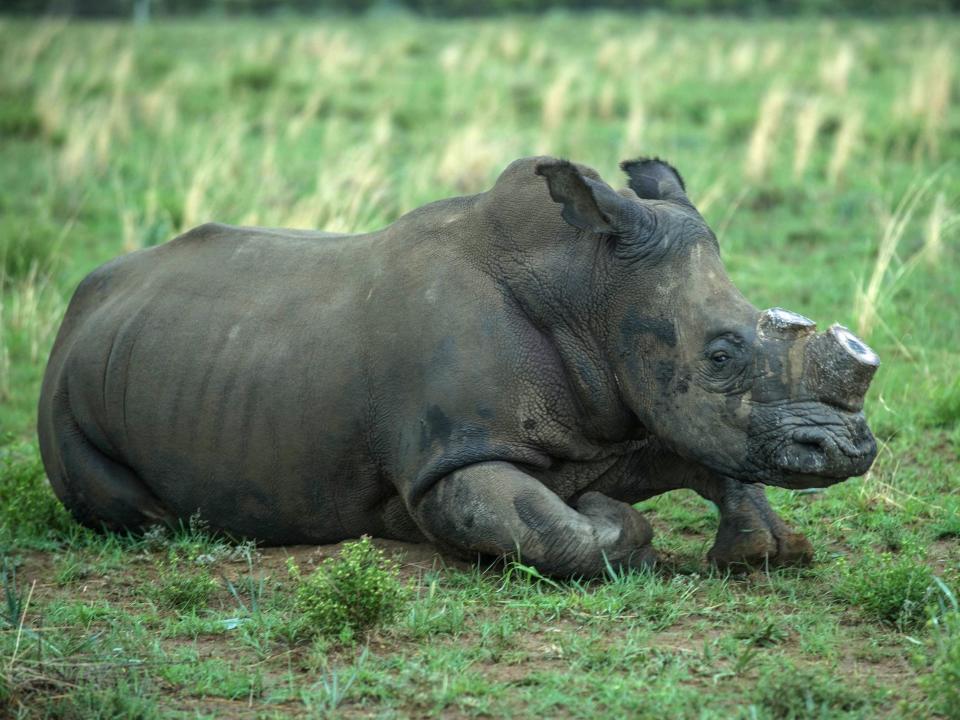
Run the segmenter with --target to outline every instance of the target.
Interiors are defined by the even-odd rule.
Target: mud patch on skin
[[[676,367],[674,362],[670,360],[661,360],[657,362],[655,373],[655,378],[662,393],[667,394],[671,391],[676,373]]]
[[[621,323],[620,329],[623,346],[629,348],[633,346],[640,336],[651,336],[673,349],[677,343],[677,335],[673,322],[665,319],[641,317],[635,310],[630,310]]]
[[[433,405],[428,408],[425,418],[421,418],[420,451],[426,451],[435,443],[444,448],[449,441],[453,426],[452,421],[438,406]]]

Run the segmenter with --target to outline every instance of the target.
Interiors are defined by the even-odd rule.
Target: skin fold
[[[94,270],[77,288],[52,351],[40,398],[38,430],[43,461],[56,494],[80,522],[92,527],[136,529],[184,520],[198,512],[215,529],[271,544],[330,543],[365,534],[434,544],[450,552],[472,557],[513,554],[552,576],[591,576],[611,565],[637,568],[655,563],[650,525],[631,504],[669,490],[689,487],[718,506],[721,524],[709,559],[720,565],[809,562],[812,546],[785,525],[766,502],[762,484],[818,488],[867,471],[877,448],[860,409],[877,361],[871,350],[841,328],[815,334],[811,321],[781,310],[758,312],[727,279],[715,236],[687,198],[679,173],[659,160],[624,162],[629,187],[617,192],[589,168],[546,156],[515,160],[487,193],[429,203],[374,234],[348,235],[204,224],[163,245],[131,253]]]

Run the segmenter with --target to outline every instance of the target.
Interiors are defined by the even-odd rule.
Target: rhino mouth
[[[799,429],[775,452],[773,460],[780,481],[771,483],[793,488],[816,487],[835,484],[850,477],[862,475],[868,471],[875,459],[877,448],[875,440],[868,430],[860,437],[855,439],[846,432],[836,432],[826,428],[815,427]]]
[[[793,418],[780,426],[776,440],[766,445],[767,471],[761,473],[760,481],[767,484],[797,489],[829,486],[851,477],[862,475],[869,470],[877,454],[877,445],[862,413],[840,412],[829,412],[829,419],[825,417],[821,406],[819,421],[815,424]]]

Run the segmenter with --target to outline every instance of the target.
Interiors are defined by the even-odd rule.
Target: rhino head
[[[615,191],[587,168],[556,159],[542,159],[536,166],[568,225],[597,244],[594,262],[601,265],[604,289],[599,333],[622,400],[642,426],[680,456],[693,460],[728,478],[794,488],[821,487],[867,472],[876,454],[876,444],[862,412],[864,395],[879,364],[877,354],[840,324],[818,333],[812,320],[779,308],[759,311],[740,294],[726,274],[715,235],[686,196],[684,182],[676,170],[660,160],[632,160],[620,164],[629,177],[629,189]]]

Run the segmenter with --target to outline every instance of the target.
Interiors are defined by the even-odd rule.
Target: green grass
[[[180,21],[139,28],[107,23],[51,24],[0,19],[0,488],[0,716],[80,718],[359,716],[506,716],[770,718],[960,716],[957,600],[960,578],[960,392],[958,227],[960,130],[956,19],[754,21],[600,14],[417,23],[405,16],[323,21]],[[33,428],[43,365],[73,287],[91,269],[120,253],[152,245],[204,220],[350,231],[374,230],[424,202],[486,188],[512,158],[537,153],[563,155],[594,166],[616,183],[618,160],[642,154],[665,156],[682,171],[692,197],[717,232],[731,278],[757,307],[784,306],[827,324],[838,321],[859,331],[883,359],[865,406],[881,447],[871,474],[818,493],[767,492],[778,511],[816,546],[814,567],[727,577],[703,563],[718,521],[713,508],[689,491],[643,502],[667,561],[660,572],[624,574],[591,583],[549,581],[519,563],[487,569],[452,566],[418,548],[380,544],[397,562],[408,600],[344,644],[336,631],[311,637],[303,632],[303,585],[337,548],[262,549],[211,536],[197,520],[171,534],[99,535],[75,526],[43,480]],[[385,579],[369,556],[354,563],[352,595],[358,607],[373,608]],[[299,582],[286,571],[291,554],[302,571]]]
[[[850,568],[843,562],[833,593],[839,601],[849,603],[861,609],[863,613],[879,622],[888,624],[902,630],[911,630],[923,625],[926,620],[926,607],[934,586],[931,568],[923,562],[923,558],[907,553],[897,558],[888,553],[866,555],[860,560],[857,566]]]

